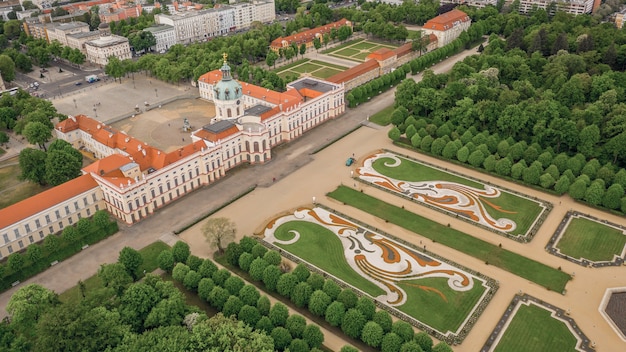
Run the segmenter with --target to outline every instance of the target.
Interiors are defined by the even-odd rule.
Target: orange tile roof
[[[400,57],[410,53],[412,50],[412,43],[410,42],[399,47],[394,49],[393,51],[397,57]],[[437,37],[432,34],[429,35],[436,37],[435,38]]]
[[[69,181],[38,194],[0,210],[0,228],[5,228],[29,217],[52,207],[89,190],[98,187],[96,181],[92,178],[90,174],[85,174]]]
[[[103,176],[108,174],[115,170],[117,170],[121,167],[132,162],[130,158],[121,154],[114,154],[101,159],[100,159],[85,167],[82,170],[87,173],[92,173]]]
[[[388,48],[381,48],[371,53],[366,57],[369,59],[373,59],[381,61],[383,61],[395,56],[395,52],[392,50]]]
[[[285,37],[280,37],[275,39],[270,45],[270,47],[275,48],[279,48],[283,47],[282,42],[285,41],[290,44],[294,42],[299,45],[305,43],[312,42],[316,36],[322,36],[327,33],[330,33],[332,28],[338,28],[346,25],[351,26],[351,22],[344,18],[340,20],[323,26],[322,26],[311,29],[304,31]]]
[[[326,80],[333,83],[344,83],[349,81],[357,77],[373,70],[379,70],[379,64],[377,60],[369,60],[365,62],[330,77]]]
[[[462,22],[467,22],[471,20],[467,14],[457,9],[454,9],[450,11],[440,15],[426,22],[423,27],[425,29],[431,29],[441,31],[445,31],[453,28],[454,23],[459,21]]]

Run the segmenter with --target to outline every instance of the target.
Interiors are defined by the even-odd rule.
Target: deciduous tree
[[[219,218],[211,218],[202,226],[202,232],[210,246],[216,247],[220,253],[223,253],[223,249],[227,242],[231,241],[234,239],[236,232],[236,225],[228,218],[221,217]]]

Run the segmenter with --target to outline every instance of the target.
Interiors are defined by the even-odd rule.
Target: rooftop
[[[257,104],[245,110],[244,115],[259,116],[260,116],[264,113],[269,111],[273,109],[272,108],[264,105],[258,104]]]

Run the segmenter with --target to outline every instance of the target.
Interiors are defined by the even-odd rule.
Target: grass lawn
[[[521,305],[512,320],[495,349],[496,352],[520,352],[531,351],[535,352],[570,351],[576,351],[576,339],[572,334],[564,322],[551,317],[551,312],[533,304],[528,305]]]
[[[365,41],[364,42],[358,43],[350,47],[352,48],[360,50],[363,50],[370,49],[377,46],[378,44]]]
[[[391,123],[391,115],[395,109],[393,105],[390,105],[369,117],[369,121],[377,124],[383,126],[385,126]]]
[[[466,292],[457,291],[449,287],[447,278],[439,278],[435,277],[406,281],[398,281],[398,285],[404,289],[407,295],[406,303],[395,308],[417,319],[423,323],[444,333],[449,331],[456,332],[484,293],[485,289],[478,281],[474,281],[474,287]],[[302,221],[290,221],[280,226],[275,233],[276,238],[282,240],[290,240],[294,236],[288,231],[297,230],[300,234],[300,238],[297,242],[288,245],[276,243],[276,245],[306,261],[331,274],[343,281],[361,289],[374,297],[385,292],[350,267],[345,258],[342,244],[339,238],[329,230],[320,225]],[[438,289],[445,296],[445,300],[438,294],[427,289]]]
[[[536,202],[501,190],[500,196],[496,198],[481,198],[485,203],[487,212],[495,219],[504,218],[508,218],[512,220],[517,224],[516,228],[508,233],[512,235],[525,235],[542,211],[542,207]],[[384,157],[376,160],[373,164],[374,169],[382,174],[396,179],[413,182],[428,181],[447,181],[454,182],[480,189],[484,189],[484,185],[480,183],[439,170],[404,158],[400,158],[401,164],[396,167],[386,167],[384,163],[392,160]],[[491,203],[496,206],[501,207],[502,211],[488,205],[487,203]]]
[[[319,69],[323,67],[322,66],[314,64],[308,62],[296,67],[294,67],[290,70],[300,73],[306,73],[304,72],[310,73]]]
[[[342,72],[341,70],[337,70],[332,68],[322,68],[322,69],[315,71],[312,75],[319,78],[325,79],[332,76]]]
[[[316,65],[324,66],[340,70],[347,70],[347,68],[343,66],[338,65],[325,62],[316,60],[312,60],[311,63],[318,64]]]
[[[333,47],[333,48],[322,51],[322,53],[327,54],[333,53],[347,47],[349,47],[357,43],[364,41],[364,39],[355,39],[357,40],[352,40],[340,45]]]
[[[301,60],[296,60],[295,62],[282,66],[275,70],[274,71],[278,73],[281,72],[288,70],[294,67],[310,61],[309,59],[299,59]]]
[[[563,235],[557,244],[557,248],[564,254],[574,258],[583,258],[592,261],[610,261],[614,259],[614,255],[621,255],[626,243],[626,236],[622,231],[592,220],[581,218],[572,218]]]
[[[365,58],[371,53],[369,52],[362,52],[352,56],[351,59],[357,59],[363,61],[365,61]]]
[[[383,290],[368,280],[352,269],[345,259],[343,248],[340,239],[335,236],[331,231],[319,225],[306,222],[296,221],[292,221],[280,226],[275,233],[276,238],[282,240],[288,240],[294,237],[289,231],[295,229],[300,233],[300,239],[293,244],[287,245],[276,243],[277,246],[310,263],[349,284],[355,286],[374,297],[385,293]]]
[[[21,174],[18,157],[14,157],[0,163],[0,208],[4,208],[8,206],[16,203],[49,189],[51,187],[44,187],[32,182],[18,179]]]
[[[142,277],[144,269],[148,274],[158,268],[158,262],[157,260],[158,256],[162,251],[170,248],[168,245],[161,241],[157,241],[139,250],[139,252],[143,259],[143,263],[140,267],[139,272]],[[79,284],[67,290],[59,295],[60,300],[65,303],[71,302],[74,304],[78,304],[82,298],[80,291]],[[86,288],[86,292],[88,292],[103,288],[102,282],[96,273],[84,281]]]
[[[343,56],[350,57],[359,53],[361,51],[354,49],[350,48],[347,48],[343,49],[334,53],[333,54],[333,55],[338,56]]]
[[[572,278],[568,274],[518,254],[514,253],[428,219],[344,186],[340,186],[336,190],[329,193],[329,197],[357,208],[435,241],[501,268],[514,274],[557,292],[563,292],[567,283]]]

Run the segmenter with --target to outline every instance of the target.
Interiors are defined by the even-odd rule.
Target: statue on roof
[[[223,56],[222,54],[224,64],[228,63],[227,62],[227,59],[228,55],[225,51],[223,54]]]

